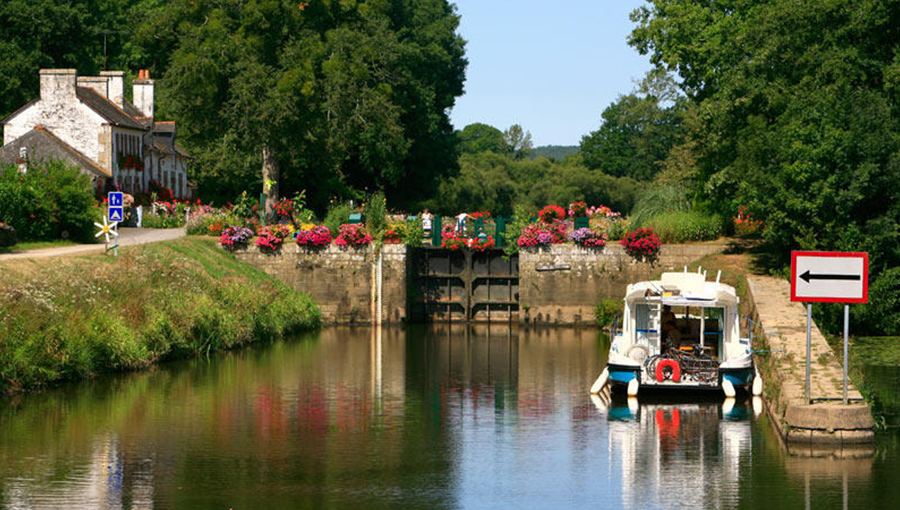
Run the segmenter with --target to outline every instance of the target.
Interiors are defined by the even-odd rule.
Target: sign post
[[[865,303],[868,299],[868,253],[850,252],[792,252],[791,265],[791,301],[807,303],[807,339],[806,384],[805,396],[807,404],[811,403],[810,385],[811,367],[811,327],[812,303],[818,302],[844,303],[844,322],[843,403],[848,404],[849,326],[849,303]]]

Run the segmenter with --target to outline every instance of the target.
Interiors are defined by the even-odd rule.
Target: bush
[[[335,204],[333,204],[328,207],[325,218],[323,222],[331,233],[332,237],[337,237],[340,233],[341,225],[347,223],[350,215],[353,211],[352,207],[346,202]]]
[[[181,226],[181,222],[179,217],[162,215],[157,213],[145,213],[142,219],[142,228],[149,228],[162,229],[173,228],[177,228]]]
[[[386,201],[383,193],[379,192],[369,196],[364,205],[364,220],[368,232],[375,236],[377,236],[385,231],[387,227],[386,216]]]
[[[610,326],[615,316],[622,313],[624,308],[624,302],[619,299],[602,299],[594,308],[595,319],[598,325],[605,328]]]
[[[688,212],[679,212],[665,213],[654,217],[647,220],[644,226],[652,228],[663,243],[679,243],[684,242],[713,240],[721,237],[724,233],[723,223],[721,218],[717,216],[709,216],[693,211]]]
[[[657,260],[659,253],[661,243],[657,235],[651,229],[640,228],[626,235],[620,242],[627,254],[641,261],[653,262]]]
[[[32,166],[26,175],[20,175],[14,166],[0,171],[0,221],[11,225],[21,240],[46,240],[66,238],[82,242],[93,242],[93,223],[102,212],[95,205],[90,179],[77,169],[57,160]]]

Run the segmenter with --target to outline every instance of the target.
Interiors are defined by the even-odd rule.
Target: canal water
[[[156,367],[145,373],[103,378],[7,400],[0,410],[0,505],[4,508],[179,508],[202,509],[359,508],[766,508],[897,508],[900,503],[900,441],[895,433],[882,434],[873,456],[845,460],[786,455],[768,421],[751,400],[732,404],[715,399],[685,401],[592,399],[586,391],[604,364],[608,343],[596,330],[553,329],[536,331],[494,327],[437,326],[428,328],[388,329],[378,339],[371,330],[335,328],[269,345]]]

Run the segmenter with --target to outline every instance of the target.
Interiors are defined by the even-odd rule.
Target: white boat
[[[726,397],[734,397],[739,389],[758,396],[762,390],[762,383],[754,366],[750,339],[740,337],[739,299],[733,287],[718,281],[706,281],[705,273],[684,272],[663,273],[659,280],[630,284],[627,288],[621,327],[614,323],[611,332],[611,344],[607,365],[590,390],[596,394],[609,385],[612,390],[623,388],[632,396],[645,389],[678,390],[716,390],[724,392]]]

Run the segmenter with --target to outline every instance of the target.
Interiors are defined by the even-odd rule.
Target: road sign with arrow
[[[828,252],[792,252],[791,275],[791,301],[807,302],[866,303],[868,296],[868,253]]]

